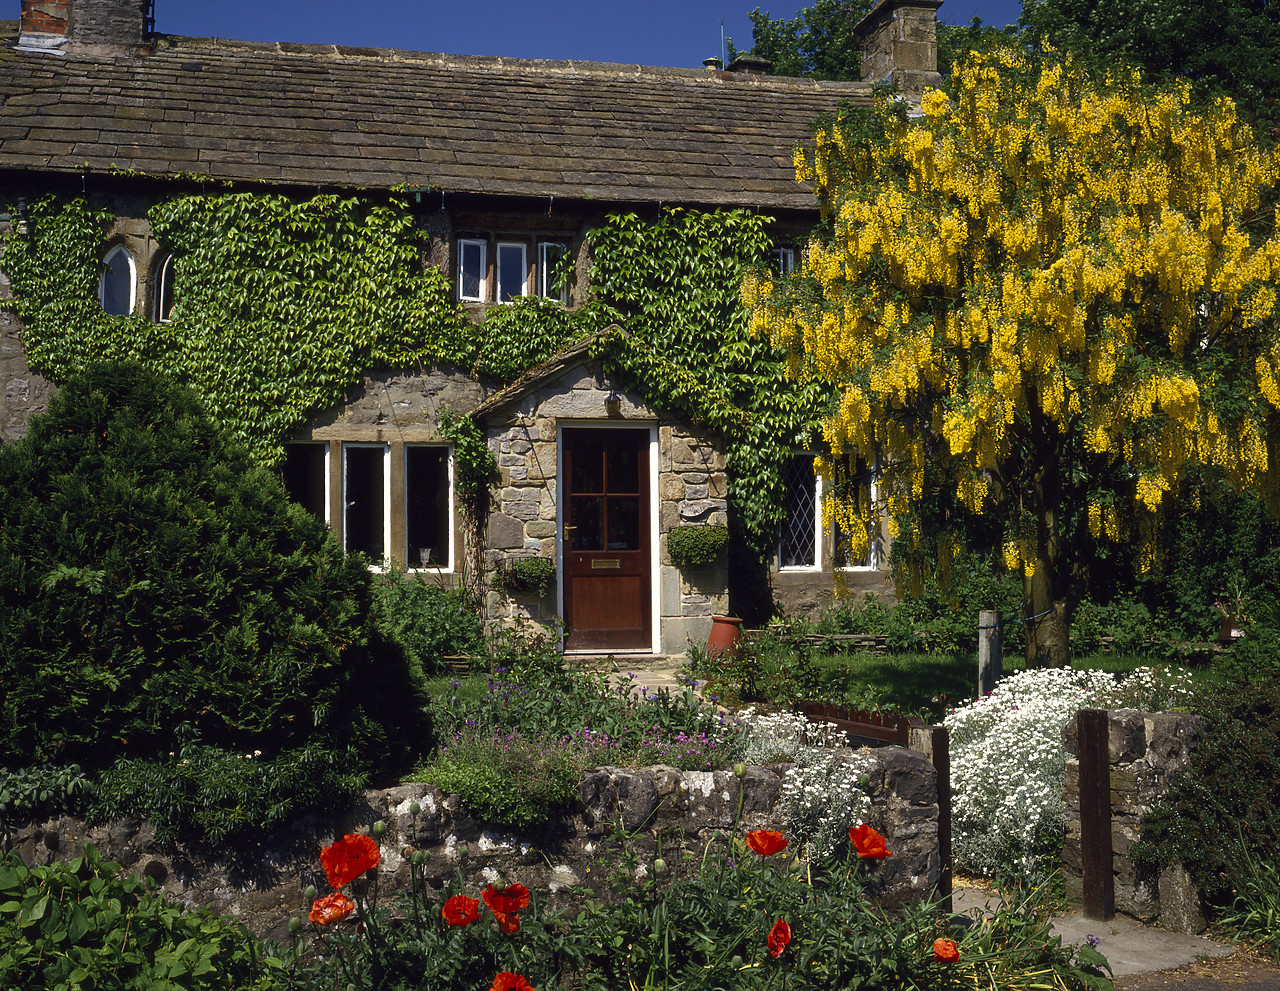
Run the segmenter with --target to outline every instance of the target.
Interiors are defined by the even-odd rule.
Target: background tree
[[[855,81],[860,79],[860,47],[853,39],[852,28],[871,8],[870,0],[817,0],[812,6],[801,9],[793,19],[775,18],[757,8],[748,15],[752,23],[752,46],[748,53],[771,60],[772,75]],[[743,53],[735,48],[731,39],[727,39],[729,62]]]
[[[1280,86],[1280,7],[1258,0],[1225,0],[1219,3],[1200,3],[1193,0],[1024,0],[1020,22],[1028,44],[1071,52],[1101,73],[1121,60],[1137,63],[1151,79],[1168,80],[1176,76],[1189,78],[1200,95],[1230,94],[1242,107],[1244,116],[1256,124],[1265,122],[1265,137],[1270,135],[1279,119],[1274,98]]]
[[[835,385],[841,395],[823,430],[832,451],[877,452],[886,470],[883,488],[891,517],[901,517],[925,491],[926,468],[945,472],[955,497],[972,512],[991,513],[1003,524],[1005,564],[1023,573],[1030,664],[1066,664],[1069,620],[1075,599],[1071,537],[1084,528],[1114,540],[1136,537],[1142,569],[1155,561],[1156,513],[1194,465],[1216,466],[1236,485],[1276,496],[1275,420],[1280,401],[1280,341],[1274,322],[1280,239],[1260,232],[1259,195],[1277,179],[1276,159],[1257,150],[1228,102],[1201,113],[1190,110],[1188,85],[1153,91],[1134,72],[1104,85],[1070,62],[1035,69],[1015,50],[973,56],[952,74],[953,94],[927,92],[919,121],[883,103],[871,111],[849,110],[818,128],[814,153],[798,157],[798,175],[814,183],[830,221],[829,236],[809,243],[800,276],[789,285],[761,276],[744,287],[757,327],[791,350],[793,374]],[[872,507],[843,506],[855,542]]]
[[[937,70],[944,78],[949,77],[954,66],[962,62],[972,52],[989,52],[997,48],[1020,46],[1017,25],[1008,25],[999,28],[983,23],[981,18],[975,16],[967,25],[937,24]]]

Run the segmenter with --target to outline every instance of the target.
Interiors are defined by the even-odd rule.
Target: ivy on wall
[[[752,333],[738,290],[747,271],[764,264],[770,247],[769,218],[744,210],[705,212],[667,210],[654,220],[631,214],[610,215],[592,234],[592,301],[573,311],[541,298],[489,309],[483,322],[474,324],[453,300],[452,287],[439,269],[423,263],[426,238],[403,199],[328,195],[299,199],[262,192],[221,192],[168,198],[148,213],[152,232],[174,254],[175,300],[170,323],[105,315],[96,297],[101,260],[113,217],[78,200],[45,198],[30,208],[27,234],[12,233],[4,246],[3,265],[12,282],[31,367],[56,381],[103,358],[139,361],[195,388],[212,414],[243,440],[261,463],[278,460],[284,440],[308,419],[335,405],[372,369],[452,364],[500,381],[510,381],[574,341],[615,324],[625,333],[603,334],[596,347],[612,375],[665,409],[725,434],[737,533],[757,562],[769,555],[782,518],[781,469],[794,446],[805,444],[827,396],[784,376],[785,356]],[[472,436],[452,421],[447,430],[455,439]],[[487,478],[484,464],[476,461],[476,478]]]

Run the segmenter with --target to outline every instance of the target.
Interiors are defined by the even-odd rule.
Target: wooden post
[[[1115,914],[1111,812],[1111,797],[1108,712],[1104,709],[1082,709],[1077,714],[1077,730],[1079,749],[1079,777],[1083,898],[1083,914],[1086,918],[1103,921],[1110,920]]]
[[[938,840],[940,863],[940,876],[937,890],[942,910],[948,913],[952,911],[952,888],[953,878],[951,840],[951,797],[949,747],[949,734],[945,725],[910,727],[908,739],[908,749],[919,752],[930,760],[936,771],[939,816],[938,821]]]
[[[996,682],[1003,676],[1002,663],[1002,650],[999,611],[980,611],[979,616],[978,643],[978,698],[982,698],[994,689]]]

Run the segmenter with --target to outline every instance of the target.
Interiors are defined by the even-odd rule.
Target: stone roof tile
[[[227,180],[265,179],[314,185],[437,186],[448,191],[591,197],[605,201],[670,201],[812,208],[812,194],[792,176],[791,148],[808,136],[812,121],[846,101],[861,103],[870,99],[867,85],[587,62],[468,57],[339,46],[267,44],[158,36],[153,55],[120,57],[23,52],[12,47],[15,25],[0,24],[0,168],[44,167],[62,171],[134,169],[160,174],[199,171]]]

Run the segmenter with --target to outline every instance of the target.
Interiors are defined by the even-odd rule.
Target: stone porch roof
[[[793,178],[792,150],[820,114],[834,111],[841,102],[868,103],[870,85],[619,64],[458,56],[339,46],[268,44],[157,35],[153,54],[140,56],[58,55],[17,50],[17,22],[0,22],[0,169],[71,173],[134,170],[156,175],[197,174],[230,181],[261,180],[286,184],[379,188],[402,184],[454,192],[659,203],[813,209],[813,194]]]

